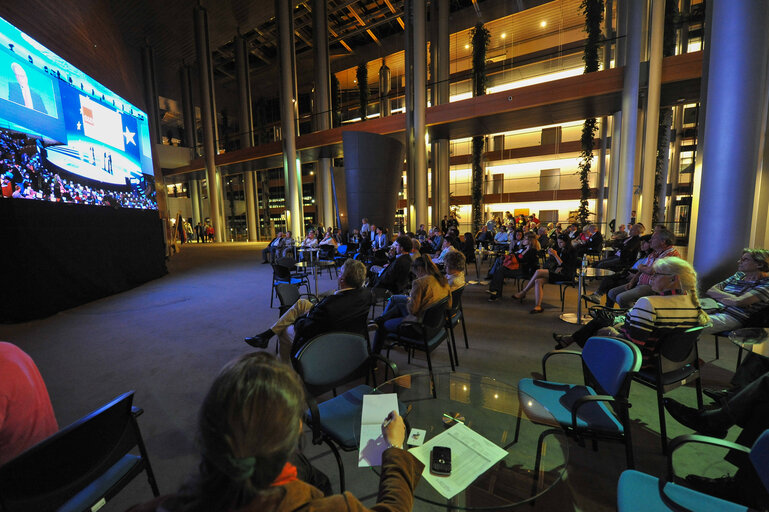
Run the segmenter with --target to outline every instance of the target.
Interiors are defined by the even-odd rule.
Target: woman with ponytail
[[[204,401],[199,415],[199,443],[202,453],[199,473],[176,494],[164,496],[133,508],[128,512],[245,512],[311,510],[319,512],[334,511],[410,511],[413,505],[413,491],[423,469],[421,462],[404,450],[405,428],[402,418],[394,410],[388,417],[389,421],[382,434],[390,446],[383,454],[378,503],[369,509],[350,493],[326,496],[317,488],[301,480],[302,472],[290,460],[297,447],[302,428],[302,417],[306,407],[302,382],[292,369],[267,352],[260,351],[247,354],[228,364],[215,380]]]
[[[376,329],[372,351],[376,354],[380,352],[385,339],[388,333],[397,331],[403,320],[418,321],[426,309],[440,300],[447,297],[449,301],[446,306],[451,307],[451,297],[450,288],[446,277],[440,271],[428,255],[423,255],[416,258],[413,263],[411,269],[416,278],[412,284],[410,296],[396,295],[391,298],[383,314],[375,320]],[[419,334],[415,332],[415,336]]]
[[[629,340],[638,345],[645,359],[654,353],[661,335],[671,330],[686,329],[707,324],[709,320],[708,315],[701,309],[697,293],[697,274],[691,265],[684,260],[676,257],[657,259],[652,266],[651,288],[656,294],[640,298],[624,316],[617,317],[613,324],[609,325],[609,319],[602,317],[593,320],[570,336],[553,335],[558,343],[557,348],[563,348],[575,341],[582,347],[590,336],[597,335],[619,336]]]

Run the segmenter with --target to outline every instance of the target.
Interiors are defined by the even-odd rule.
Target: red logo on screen
[[[93,114],[93,113],[92,109],[86,107],[82,107],[82,114],[83,122],[92,126],[94,125]]]

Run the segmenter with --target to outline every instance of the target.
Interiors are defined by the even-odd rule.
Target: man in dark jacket
[[[603,246],[603,238],[596,225],[592,224],[588,226],[589,238],[583,243],[576,248],[577,254],[580,258],[586,254],[596,254],[600,255],[601,250]]]
[[[403,293],[408,285],[410,272],[412,261],[410,254],[412,247],[412,243],[410,238],[404,235],[397,238],[393,245],[398,245],[393,249],[396,255],[395,260],[387,265],[378,276],[372,276],[370,282],[370,286],[374,288],[384,288],[395,294]]]
[[[362,262],[348,259],[343,266],[338,282],[338,290],[314,305],[308,300],[300,299],[269,329],[253,337],[245,337],[245,342],[256,348],[266,348],[273,335],[278,335],[280,341],[291,346],[290,355],[294,355],[302,345],[314,337],[327,332],[342,331],[366,334],[367,319],[371,302],[371,291],[362,286],[365,280],[366,270]]]
[[[634,263],[637,257],[641,241],[640,237],[644,234],[645,226],[639,222],[630,227],[629,236],[622,240],[618,241],[618,249],[615,254],[600,261],[595,265],[598,268],[617,270],[630,268]]]

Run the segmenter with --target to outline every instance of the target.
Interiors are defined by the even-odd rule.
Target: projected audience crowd
[[[30,199],[64,203],[97,205],[126,208],[157,209],[154,186],[150,177],[145,176],[122,187],[100,186],[69,178],[63,173],[45,164],[45,149],[40,145],[38,140],[24,135],[0,129],[0,176],[3,198]]]

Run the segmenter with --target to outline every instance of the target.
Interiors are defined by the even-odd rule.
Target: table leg
[[[564,313],[560,315],[560,319],[568,323],[575,324],[583,324],[590,320],[589,316],[587,319],[582,317],[582,296],[584,293],[584,278],[582,270],[579,268],[578,283],[578,301],[576,314],[574,313]]]

